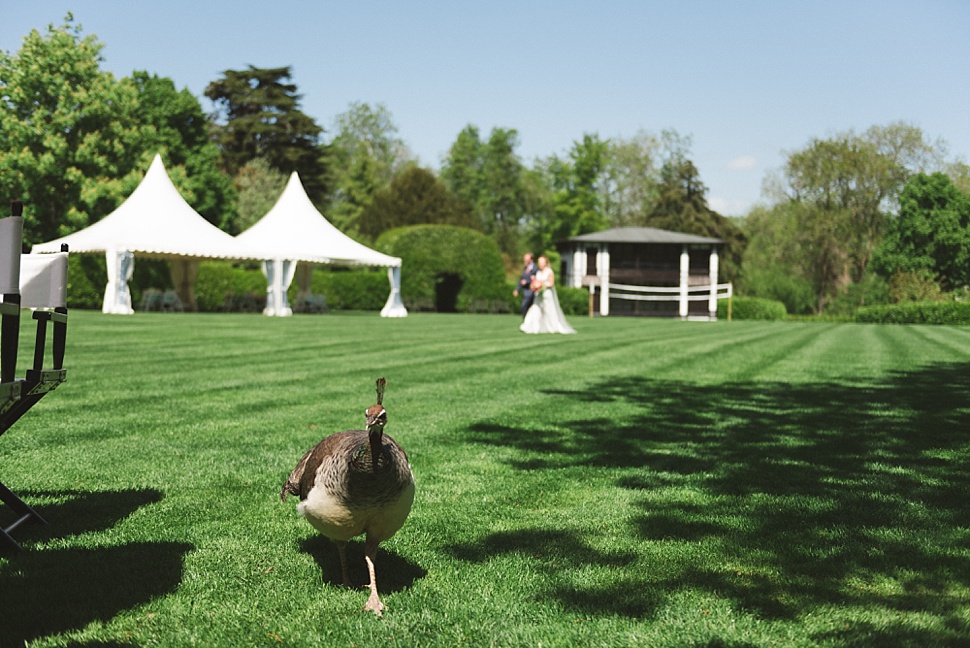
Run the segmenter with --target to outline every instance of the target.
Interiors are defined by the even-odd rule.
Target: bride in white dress
[[[519,329],[526,333],[553,333],[572,334],[576,332],[567,322],[561,309],[555,288],[555,276],[549,265],[548,258],[542,255],[538,259],[538,268],[533,283],[533,289],[536,293],[534,302],[527,312],[524,320]]]

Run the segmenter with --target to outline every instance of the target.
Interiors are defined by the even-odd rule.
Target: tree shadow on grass
[[[375,565],[379,594],[392,593],[411,588],[416,581],[426,576],[428,571],[382,546],[378,550]],[[332,541],[318,533],[305,539],[300,544],[300,551],[311,555],[321,569],[323,582],[336,586],[342,586],[342,574],[337,547]],[[348,543],[346,550],[348,573],[352,586],[366,586],[370,581],[364,555],[364,542],[354,540]]]
[[[511,464],[523,470],[584,469],[595,475],[598,468],[623,469],[616,485],[645,495],[630,520],[632,536],[654,544],[653,555],[663,556],[664,545],[688,551],[706,542],[716,554],[657,570],[640,566],[638,577],[631,569],[618,587],[627,594],[620,608],[611,609],[610,593],[555,584],[551,593],[569,606],[591,613],[650,614],[669,592],[694,588],[734,601],[738,607],[766,619],[794,619],[815,608],[847,606],[924,613],[937,619],[937,631],[901,625],[896,629],[931,643],[952,643],[970,632],[966,614],[970,584],[970,539],[965,531],[970,515],[970,364],[939,364],[866,383],[734,383],[710,385],[636,377],[608,379],[581,391],[548,391],[552,412],[557,398],[589,403],[589,418],[543,422],[543,428],[517,428],[485,421],[470,427],[476,442],[517,449]],[[493,534],[455,552],[474,557],[482,546],[508,552],[502,537]],[[650,496],[654,490],[669,487],[694,494],[663,501]],[[597,562],[588,551],[576,549],[571,556],[579,565]],[[580,548],[586,544],[579,534],[569,542]],[[540,539],[548,530],[522,530]]]
[[[0,645],[21,645],[36,638],[82,628],[92,621],[108,621],[121,611],[137,606],[176,589],[181,581],[183,556],[194,548],[186,543],[158,542],[94,548],[34,548],[29,546],[0,565]],[[94,492],[71,491],[20,493],[24,501],[52,499],[58,503],[33,505],[36,511],[49,522],[49,526],[24,527],[21,540],[45,540],[74,536],[107,529],[142,506],[159,501],[163,494],[153,490]]]

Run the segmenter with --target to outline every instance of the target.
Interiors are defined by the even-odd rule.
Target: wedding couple
[[[526,253],[523,258],[524,266],[518,288],[514,293],[517,297],[521,292],[522,300],[523,322],[520,326],[520,330],[526,333],[553,333],[572,334],[576,332],[567,322],[561,309],[555,288],[555,276],[549,265],[548,258],[543,255],[538,258],[538,266],[534,263],[532,253]]]

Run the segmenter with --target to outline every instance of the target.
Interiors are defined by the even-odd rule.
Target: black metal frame
[[[66,370],[63,365],[65,352],[68,314],[66,307],[58,307],[53,310],[34,310],[33,317],[37,324],[32,368],[27,370],[23,379],[16,379],[16,367],[19,349],[21,298],[19,294],[5,294],[0,305],[0,409],[0,436],[4,433],[44,396],[66,380]],[[23,524],[31,521],[47,524],[41,516],[0,481],[0,498],[17,516],[13,522],[0,529],[0,550],[19,551],[21,547],[10,534]],[[51,325],[51,352],[52,358],[50,368],[44,368],[45,364],[49,321]],[[13,216],[22,215],[22,203],[14,201],[12,205]],[[67,246],[62,244],[62,251],[67,251]]]

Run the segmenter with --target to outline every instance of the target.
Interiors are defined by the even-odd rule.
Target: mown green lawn
[[[26,552],[0,561],[0,645],[73,646],[803,646],[970,645],[970,328],[745,322],[700,323],[618,318],[572,318],[576,336],[522,336],[515,316],[415,314],[403,320],[385,320],[372,313],[268,318],[255,315],[145,314],[123,317],[80,311],[71,314],[66,382],[0,438],[0,479],[40,510],[50,524],[17,530]],[[361,426],[378,376],[387,377],[388,433],[408,449],[419,486],[414,509],[404,528],[378,553],[378,580],[387,609],[382,620],[362,611],[367,591],[342,589],[336,551],[278,497],[280,486],[303,452],[328,433]],[[361,542],[349,550],[356,585],[367,584]]]

